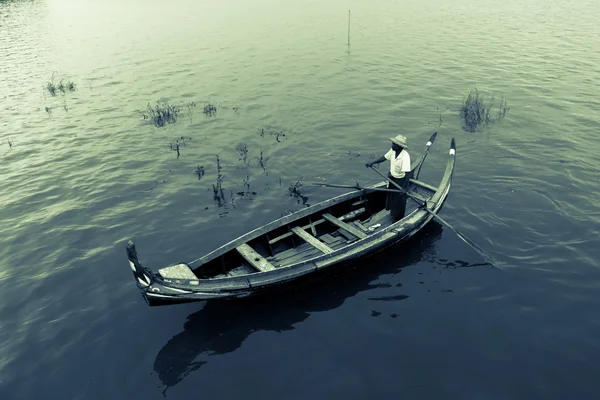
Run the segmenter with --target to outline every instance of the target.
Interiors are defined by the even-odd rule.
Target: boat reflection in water
[[[246,299],[225,301],[213,300],[207,301],[201,310],[188,316],[182,332],[176,335],[160,350],[155,359],[154,368],[166,390],[182,381],[187,376],[209,362],[205,357],[233,352],[241,346],[251,333],[259,331],[273,331],[278,332],[295,329],[294,325],[307,319],[311,313],[334,309],[342,305],[346,299],[364,291],[377,288],[381,284],[373,284],[381,275],[398,273],[405,267],[425,262],[440,263],[436,254],[436,243],[441,237],[442,225],[432,220],[423,230],[407,241],[365,258],[356,261],[346,266],[323,272],[317,276],[264,295]],[[409,297],[399,293],[395,298],[399,300]],[[204,354],[204,360],[197,359]],[[335,274],[335,279],[327,278]]]

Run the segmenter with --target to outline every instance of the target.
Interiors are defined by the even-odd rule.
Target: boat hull
[[[345,258],[337,262],[332,263],[325,268],[309,268],[308,273],[298,276],[287,278],[282,276],[280,280],[260,286],[254,286],[244,290],[237,290],[229,292],[196,292],[185,295],[177,295],[170,297],[158,297],[150,295],[147,290],[142,290],[142,294],[148,305],[152,307],[170,305],[183,304],[193,302],[212,300],[232,301],[244,299],[250,297],[265,296],[275,292],[280,293],[284,292],[288,289],[293,288],[297,289],[301,285],[314,281],[322,280],[333,274],[343,272],[344,268],[354,265],[360,260],[364,260],[394,246],[400,246],[409,241],[414,235],[420,233],[421,229],[408,237],[392,241],[383,242],[379,245]]]

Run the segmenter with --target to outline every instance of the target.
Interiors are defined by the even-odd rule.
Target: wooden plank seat
[[[368,235],[364,232],[353,226],[338,219],[334,217],[328,213],[323,214],[323,218],[344,230],[360,239],[367,237]]]
[[[169,266],[158,270],[159,273],[162,278],[171,279],[196,280],[199,279],[193,272],[187,264],[183,263],[178,264]]]
[[[310,244],[314,247],[320,250],[326,254],[332,253],[334,250],[332,249],[324,243],[318,240],[318,239],[311,235],[303,229],[299,227],[294,227],[290,229],[297,235]]]
[[[425,188],[434,192],[436,192],[438,188],[434,186],[428,184],[424,182],[414,179],[410,178],[409,181],[410,182],[418,186]]]
[[[368,232],[368,230],[361,222],[357,220],[358,221],[353,221],[353,224],[363,231],[364,232]]]
[[[271,271],[276,269],[270,262],[263,257],[250,246],[244,242],[243,244],[237,247],[236,249],[241,256],[260,272],[264,272]]]
[[[431,196],[426,196],[420,193],[416,192],[410,192],[410,195],[420,201],[424,203],[430,200],[431,198]]]
[[[363,207],[344,215],[339,218],[341,220],[353,218],[367,211],[364,207]],[[269,245],[272,245],[279,241],[294,235],[294,232],[289,232],[269,240]],[[327,221],[323,217],[321,219],[314,221],[309,224],[301,227],[303,229],[314,229],[318,225]]]

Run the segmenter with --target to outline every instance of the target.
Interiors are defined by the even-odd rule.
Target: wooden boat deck
[[[255,243],[242,243],[232,251],[238,254],[239,259],[227,268],[223,263],[224,270],[212,276],[211,279],[250,274],[257,272],[266,272],[291,265],[324,254],[329,254],[359,240],[388,227],[395,222],[389,211],[384,209],[374,213],[364,215],[366,208],[359,208],[338,218],[328,213],[323,213],[320,219],[314,220],[307,225],[302,226],[288,227],[289,231],[273,239],[266,238],[265,244]],[[182,279],[184,275],[190,280],[194,273],[186,264],[161,269],[159,272],[163,278],[169,278]],[[281,240],[290,240],[285,246],[292,246],[282,251],[274,251],[273,246],[277,246]],[[406,208],[406,214],[411,212],[418,206],[413,202],[408,202]],[[363,205],[367,202],[361,200],[352,204],[354,207]],[[317,235],[317,227],[328,226]],[[181,271],[185,265],[186,271]]]
[[[391,225],[394,221],[388,210],[382,210],[368,218],[347,223],[337,220],[336,218],[325,215],[325,219],[340,227],[338,230],[313,238],[331,250],[335,251],[340,249],[355,241],[368,236],[373,232],[376,232]],[[293,248],[288,249],[266,259],[276,268],[284,267],[301,261],[305,259],[316,257],[328,251],[323,251],[320,245],[315,245],[314,241],[308,241]],[[371,226],[375,226],[373,231],[368,231]]]

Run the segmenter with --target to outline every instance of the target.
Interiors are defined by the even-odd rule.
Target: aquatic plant
[[[66,87],[63,82],[65,80],[61,79],[56,87],[56,89],[57,89],[64,94],[65,94],[66,90]]]
[[[288,195],[297,199],[298,204],[302,203],[302,206],[306,204],[308,200],[308,197],[303,195],[301,192],[302,183],[301,185],[301,179],[292,184],[290,184],[288,188]]]
[[[248,146],[244,143],[239,143],[236,147],[237,152],[238,150],[239,156],[240,156],[238,160],[243,162],[246,166],[248,163],[247,159],[248,157]]]
[[[266,133],[267,134],[271,136],[275,136],[275,138],[277,142],[281,142],[280,137],[286,137],[286,135],[283,130],[279,131],[269,131],[271,132],[265,131],[265,128],[260,128],[259,130],[261,138],[262,137],[264,137]]]
[[[500,105],[499,106],[499,110],[497,116],[498,119],[504,118],[506,114],[510,109],[507,105],[506,99],[503,97],[501,97]]]
[[[436,117],[437,117],[435,121],[432,121],[428,122],[428,125],[432,125],[433,123],[437,124],[437,127],[441,127],[443,123],[442,114],[447,111],[451,109],[451,108],[452,107],[448,106],[443,110],[440,109],[439,106],[437,106],[435,107]]]
[[[176,146],[174,150],[177,152],[177,159],[179,159],[180,155],[180,149],[178,139],[176,142]]]
[[[482,93],[476,88],[472,88],[463,100],[462,104],[459,110],[464,130],[470,132],[475,132],[479,127],[488,125],[494,122],[494,118],[489,114],[495,102],[495,96],[490,94]],[[504,118],[508,109],[504,97],[501,97],[500,108],[496,119]],[[441,124],[441,112],[440,114],[440,126]]]
[[[196,175],[198,176],[198,180],[199,180],[204,176],[205,172],[204,170],[204,166],[202,166],[198,165],[195,171]]]
[[[60,80],[58,84],[54,83],[56,75],[56,70],[52,75],[50,81],[45,84],[45,89],[51,96],[56,97],[57,91],[62,93],[64,95],[67,91],[71,91],[71,92],[76,90],[76,84],[69,79],[65,84],[64,78]]]
[[[249,192],[250,190],[250,181],[249,174],[247,171],[246,176],[243,181],[244,185],[246,188],[246,192]]]
[[[191,109],[194,107],[196,107],[196,103],[192,101],[186,104],[187,114],[190,120],[190,123],[192,123],[192,116]],[[191,138],[190,139],[191,141]]]
[[[268,175],[268,171],[267,162],[269,158],[270,157],[264,157],[263,155],[263,151],[264,150],[260,149],[260,154],[258,158],[257,156],[258,164],[261,168],[262,168],[266,175]]]
[[[248,170],[246,170],[246,175],[243,180],[243,184],[245,189],[246,190],[237,192],[237,195],[243,198],[248,198],[253,195],[254,195],[258,194],[254,191],[251,191],[250,178]]]
[[[275,135],[276,137],[276,141],[279,142],[280,142],[279,138],[282,137],[286,137],[286,136],[283,132],[283,131],[279,132],[272,132],[271,135]]]
[[[210,104],[205,105],[203,111],[204,115],[207,117],[212,117],[216,115],[217,111],[217,109],[215,105],[208,103]]]
[[[147,112],[140,112],[144,120],[148,120],[157,127],[162,127],[168,124],[172,124],[176,122],[178,118],[181,111],[179,106],[173,105],[168,102],[168,100],[162,100],[156,101],[156,104],[153,108],[148,102],[147,107]]]
[[[67,81],[67,82],[66,86],[67,90],[71,91],[75,91],[76,89],[76,84],[71,81]]]
[[[291,196],[295,196],[300,194],[300,192],[302,185],[300,181],[301,180],[299,180],[294,183],[289,185],[288,190],[289,195]]]
[[[477,88],[473,88],[463,100],[460,110],[460,114],[463,125],[463,129],[469,132],[475,132],[479,126],[489,124],[491,120],[489,112],[494,102],[494,98],[490,98],[485,94],[480,94]]]
[[[217,203],[220,208],[225,200],[224,192],[223,189],[222,184],[224,180],[224,176],[222,174],[222,169],[220,161],[219,155],[216,155],[217,169],[217,176],[216,183],[212,185],[213,189],[213,199]]]
[[[51,96],[55,96],[57,88],[56,87],[52,82],[48,82],[46,86],[46,89]]]
[[[157,101],[155,106],[151,106],[149,102],[145,111],[138,111],[144,120],[147,120],[156,127],[162,127],[168,124],[174,124],[178,120],[182,113],[190,118],[190,124],[192,121],[192,108],[196,107],[196,103],[192,101],[188,103],[178,105],[172,104],[167,99],[161,99]],[[185,112],[181,110],[185,108]]]

